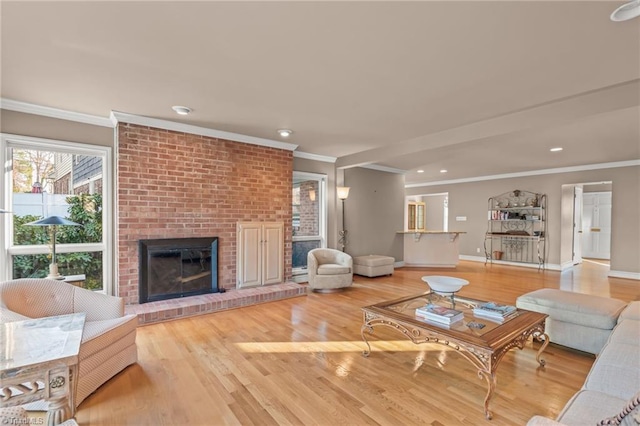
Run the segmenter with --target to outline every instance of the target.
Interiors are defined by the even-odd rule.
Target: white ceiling
[[[299,145],[298,151],[336,157],[339,167],[373,164],[406,170],[408,184],[532,170],[640,159],[640,19],[619,23],[610,22],[609,15],[621,1],[279,2],[2,2],[1,94],[3,98],[105,117],[113,110],[281,141],[275,129],[290,128],[296,132],[285,141]],[[171,105],[187,105],[195,111],[185,118],[174,115]],[[564,146],[562,153],[549,153],[552,146]]]

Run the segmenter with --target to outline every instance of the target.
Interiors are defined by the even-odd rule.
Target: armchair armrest
[[[73,312],[86,312],[86,321],[92,321],[105,320],[117,318],[124,316],[124,299],[119,297],[111,296],[80,288],[74,288],[74,301]]]
[[[309,253],[307,257],[307,269],[308,277],[309,281],[312,281],[314,277],[315,277],[317,273],[318,263],[317,258],[311,253]]]
[[[349,254],[342,252],[338,252],[340,253],[336,254],[336,259],[339,264],[347,266],[351,268],[352,268],[353,264],[353,259]]]

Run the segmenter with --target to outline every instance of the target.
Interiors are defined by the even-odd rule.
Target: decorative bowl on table
[[[436,293],[443,296],[453,296],[457,292],[464,286],[469,284],[469,281],[460,278],[445,276],[423,276],[422,279],[425,283],[427,283],[431,290]]]

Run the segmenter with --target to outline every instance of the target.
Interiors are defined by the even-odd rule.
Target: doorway
[[[612,199],[613,190],[611,182],[597,182],[566,185],[562,187],[562,216],[561,257],[562,269],[581,264],[584,259],[602,260],[606,265],[610,259],[611,235]]]
[[[406,211],[410,202],[420,202],[425,203],[425,229],[432,231],[448,231],[448,192],[443,193],[415,195],[405,197],[405,209]],[[409,212],[405,211],[405,222],[407,219]],[[405,230],[408,229],[408,223],[405,223]]]

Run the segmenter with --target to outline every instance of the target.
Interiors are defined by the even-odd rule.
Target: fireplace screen
[[[139,288],[139,303],[182,297],[200,294],[218,292],[218,237],[205,238],[139,240],[140,277]]]

